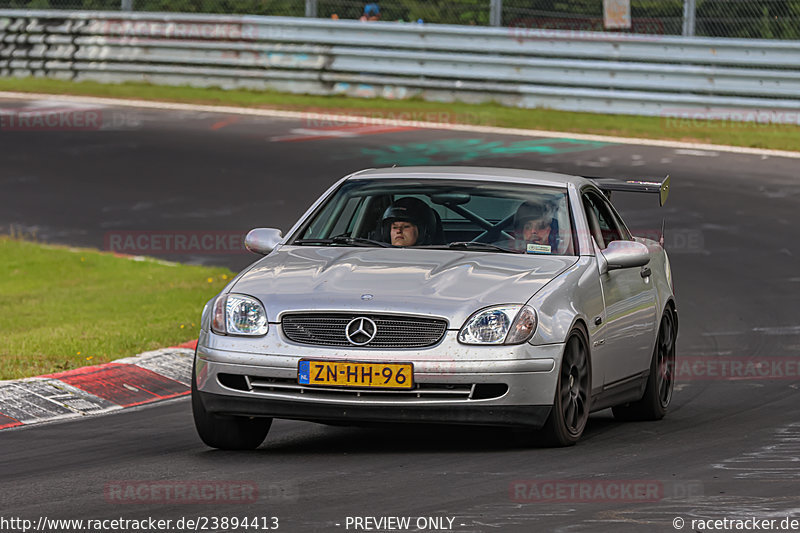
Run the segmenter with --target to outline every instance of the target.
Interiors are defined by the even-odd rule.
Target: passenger
[[[385,211],[381,221],[385,240],[396,246],[409,246],[431,244],[431,233],[436,223],[432,209],[421,200],[411,197],[405,197],[396,201]]]
[[[529,201],[521,204],[518,208],[514,218],[515,234],[521,248],[528,253],[554,253],[558,247],[558,222],[553,218],[549,209],[543,204]]]

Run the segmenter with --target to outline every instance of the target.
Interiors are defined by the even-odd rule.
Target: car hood
[[[279,321],[282,313],[290,311],[352,311],[362,313],[407,313],[447,318],[451,329],[459,329],[469,316],[479,309],[496,304],[522,304],[557,275],[576,262],[577,258],[565,256],[547,256],[448,250],[348,247],[283,246],[265,257],[236,281],[229,291],[258,297],[265,306],[270,322]]]

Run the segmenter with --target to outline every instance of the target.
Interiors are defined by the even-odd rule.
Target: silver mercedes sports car
[[[284,238],[278,229],[253,229],[246,238],[247,248],[264,256],[242,272],[204,308],[193,373],[192,404],[197,433],[208,446],[225,449],[253,449],[262,443],[274,418],[344,424],[387,423],[464,424],[513,427],[553,445],[572,445],[582,436],[590,412],[611,407],[618,420],[661,419],[672,398],[678,320],[668,257],[660,242],[633,236],[610,202],[611,191],[653,192],[664,205],[669,189],[669,177],[659,182],[590,178],[512,169],[459,167],[408,167],[359,171],[338,181],[311,206]]]

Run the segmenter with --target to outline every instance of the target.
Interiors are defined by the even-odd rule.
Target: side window
[[[603,199],[603,203],[607,206],[610,217],[614,220],[619,232],[621,236],[621,240],[627,240],[632,241],[633,237],[629,231],[614,207],[610,203],[607,199]]]
[[[609,243],[615,240],[627,240],[627,234],[608,204],[606,200],[593,193],[587,193],[583,195],[583,202],[592,236],[600,249],[605,249]]]

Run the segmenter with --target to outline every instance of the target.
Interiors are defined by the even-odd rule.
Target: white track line
[[[792,158],[800,160],[800,152],[698,143],[692,143],[666,140],[644,139],[553,131],[443,123],[409,120],[386,119],[352,115],[342,115],[240,107],[191,104],[114,98],[10,92],[0,92],[0,98],[32,100],[46,100],[97,105],[134,107],[161,110],[171,110],[216,113],[290,119],[397,126],[417,128],[532,137],[562,137],[581,140],[633,145],[695,150],[707,150],[741,154]]]

